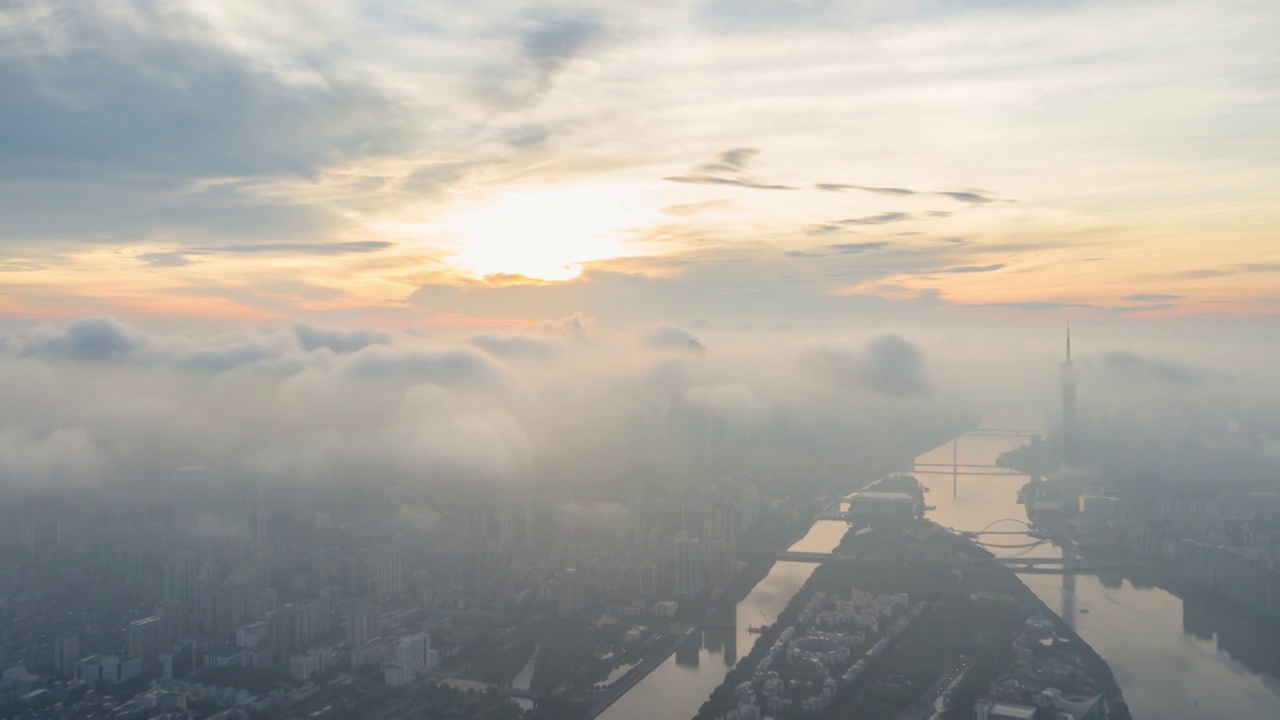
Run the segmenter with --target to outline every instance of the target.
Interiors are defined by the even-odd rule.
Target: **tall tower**
[[[1065,466],[1070,467],[1077,465],[1079,461],[1079,454],[1076,422],[1076,380],[1071,355],[1070,328],[1068,324],[1066,342],[1066,358],[1060,365],[1060,370],[1063,410],[1063,462]]]

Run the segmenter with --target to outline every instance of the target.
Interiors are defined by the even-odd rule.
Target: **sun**
[[[624,254],[624,232],[642,220],[634,207],[629,206],[621,189],[602,186],[513,190],[464,211],[443,223],[447,231],[457,239],[458,251],[449,260],[458,269],[480,276],[509,274],[547,281],[569,280],[580,275],[584,263],[611,258]]]

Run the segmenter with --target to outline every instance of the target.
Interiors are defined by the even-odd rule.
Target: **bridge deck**
[[[1033,557],[994,557],[989,561],[1015,568],[1022,568],[1086,573],[1104,570],[1127,569],[1146,566],[1142,561],[1072,559]],[[829,561],[842,562],[851,562],[878,559],[873,556],[788,551],[776,555],[778,561],[814,563],[818,564]],[[989,560],[973,558],[949,558],[948,562],[954,566],[980,564]]]

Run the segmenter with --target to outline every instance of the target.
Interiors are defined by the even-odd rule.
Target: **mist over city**
[[[0,715],[18,720],[1080,720],[1280,718],[1280,323],[1278,7],[1269,2],[750,0],[403,2],[399,0],[26,0],[0,5]]]

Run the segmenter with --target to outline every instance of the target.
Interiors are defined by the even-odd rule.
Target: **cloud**
[[[185,267],[196,263],[181,252],[176,251],[174,252],[150,252],[140,254],[134,257],[151,267],[163,268],[170,267]]]
[[[122,171],[177,176],[240,176],[286,169],[305,172],[326,161],[379,147],[395,147],[406,132],[403,116],[377,86],[316,58],[305,64],[281,56],[274,72],[248,55],[263,45],[220,36],[219,29],[193,8],[89,3],[6,22],[8,52],[0,60],[0,89],[9,110],[0,116],[0,131],[7,140],[0,148],[0,164],[8,168],[33,159],[52,161],[44,170],[105,178]]]
[[[596,328],[596,323],[594,319],[580,312],[576,312],[571,315],[554,320],[544,320],[537,323],[533,328],[538,332],[556,337],[568,342],[580,344],[585,343]]]
[[[716,161],[702,165],[698,169],[712,172],[717,171],[742,172],[746,167],[760,152],[759,148],[744,147],[731,149],[721,153]]]
[[[751,388],[739,383],[692,387],[685,391],[682,398],[686,404],[715,414],[727,420],[758,420],[767,409],[767,405],[760,400]]]
[[[472,337],[469,342],[495,356],[512,359],[537,359],[544,360],[554,358],[560,355],[563,349],[559,343],[524,335],[502,334],[491,333]]]
[[[830,192],[842,192],[850,190],[882,195],[904,196],[917,195],[928,195],[946,197],[959,202],[970,204],[983,204],[1000,202],[999,199],[981,193],[969,191],[922,191],[898,187],[881,187],[852,184],[818,183],[814,187],[820,190]]]
[[[207,256],[221,254],[265,254],[331,256],[377,252],[392,247],[393,243],[385,241],[353,241],[349,242],[319,243],[268,243],[210,246],[200,246],[165,252],[149,252],[134,256],[151,267],[184,267],[195,263],[190,256]]]
[[[593,43],[600,39],[604,31],[604,26],[596,16],[584,11],[578,11],[574,14],[564,14],[541,18],[534,27],[525,34],[522,40],[523,54],[537,64],[544,73],[550,74],[555,72],[567,61],[578,56]]]
[[[932,388],[926,374],[923,356],[914,345],[897,335],[884,335],[868,343],[857,363],[857,375],[863,386],[882,395],[897,396],[916,396],[927,392]]]
[[[545,8],[529,12],[517,19],[517,26],[522,27],[517,38],[515,57],[485,67],[477,76],[477,95],[486,102],[504,111],[522,110],[535,105],[554,87],[557,78],[571,63],[604,43],[611,30],[594,10],[584,7],[553,10]],[[547,130],[543,128],[536,131],[533,146],[543,145],[547,138]],[[531,137],[525,128],[522,137]]]
[[[10,336],[10,341],[19,348],[20,354],[62,358],[84,362],[100,362],[124,357],[145,347],[146,341],[142,333],[111,318],[105,317],[90,317],[74,321],[61,330],[43,328]]]
[[[941,272],[951,274],[961,274],[988,273],[998,271],[1008,266],[1004,263],[998,263],[984,266],[963,266],[947,268],[940,271]]]
[[[279,243],[232,245],[226,245],[209,248],[195,248],[188,254],[237,253],[274,253],[328,256],[352,253],[364,253],[380,251],[392,247],[392,243],[384,241],[353,241],[351,242],[319,243]]]
[[[1133,306],[1108,308],[1108,311],[1119,314],[1132,313],[1151,312],[1170,309],[1177,307],[1175,303],[1164,302],[1162,303],[1151,303],[1139,306]]]
[[[1150,293],[1142,293],[1123,296],[1122,300],[1133,302],[1164,302],[1185,299],[1185,295],[1172,294]]]
[[[299,345],[305,350],[312,351],[322,348],[327,348],[337,353],[351,353],[375,344],[390,344],[391,336],[389,332],[368,328],[337,328],[323,327],[305,323],[295,323],[292,329]]]
[[[878,187],[847,184],[819,183],[814,186],[820,190],[831,192],[842,192],[846,190],[858,190],[876,194],[889,195],[911,195],[918,194],[914,190],[892,187]]]
[[[823,346],[814,351],[813,356],[819,368],[830,377],[846,386],[860,388],[881,396],[901,398],[925,395],[931,391],[932,386],[925,369],[924,357],[917,347],[899,335],[885,334],[872,339],[857,354],[836,346]]]
[[[948,197],[959,202],[979,204],[998,202],[998,199],[986,196],[978,193],[957,191],[939,191],[931,194]]]
[[[1223,268],[1206,268],[1180,271],[1173,274],[1173,277],[1192,280],[1255,274],[1273,274],[1280,273],[1280,263],[1258,263],[1239,263]]]
[[[664,177],[666,181],[691,184],[720,185],[735,186],[753,189],[768,190],[795,190],[796,188],[788,185],[764,183],[746,174],[746,168],[761,151],[757,148],[734,148],[721,153],[715,161],[697,166],[692,174]],[[723,173],[717,175],[707,173]]]
[[[180,369],[210,372],[224,372],[239,367],[266,360],[278,354],[264,344],[248,342],[224,347],[201,348],[179,356],[174,362],[174,366]]]
[[[875,215],[836,221],[836,224],[843,225],[877,225],[900,222],[914,219],[912,215],[902,212],[886,212]]]
[[[100,477],[104,461],[96,444],[86,431],[80,428],[58,429],[42,436],[35,436],[23,427],[10,426],[0,429],[0,487],[47,491],[71,487],[82,487],[94,484]]]
[[[1139,380],[1159,383],[1164,385],[1190,387],[1204,385],[1212,376],[1209,372],[1193,367],[1164,361],[1129,352],[1112,352],[1103,355],[1098,361],[1098,365],[1103,372],[1114,380],[1126,383]]]
[[[642,342],[647,348],[663,350],[680,350],[694,352],[701,352],[706,348],[689,331],[670,325],[657,328],[645,334]]]
[[[986,308],[1016,310],[1036,312],[1070,309],[1088,309],[1092,310],[1103,309],[1099,306],[1086,303],[1063,301],[1017,301],[1013,302],[982,303],[968,306]]]
[[[883,250],[889,247],[890,243],[886,241],[869,241],[857,243],[841,243],[825,245],[807,250],[795,250],[785,252],[786,257],[795,258],[826,257],[836,255],[854,255]]]
[[[777,184],[767,184],[744,178],[730,178],[702,175],[687,175],[683,176],[673,176],[663,177],[666,181],[691,184],[722,185],[728,185],[761,190],[795,190],[796,188],[792,186]]]
[[[469,410],[460,407],[449,391],[433,383],[424,383],[410,388],[405,392],[396,426],[387,433],[403,471],[409,474],[423,474],[432,480],[450,483],[511,483],[530,472],[534,454],[533,444],[516,419],[502,410]]]
[[[691,217],[708,210],[727,207],[733,204],[733,200],[725,198],[707,201],[668,206],[661,209],[664,214],[682,217]]]
[[[806,226],[804,231],[808,235],[819,235],[846,231],[848,227],[881,225],[902,222],[918,220],[919,216],[903,212],[885,212],[870,216],[837,220],[819,224]],[[924,215],[930,217],[945,217],[949,213],[940,213],[929,212]],[[899,233],[899,235],[911,235],[919,233]]]
[[[404,348],[383,345],[369,345],[347,356],[341,366],[343,372],[353,378],[402,380],[406,379],[437,384],[443,387],[506,391],[515,390],[518,384],[508,371],[483,353],[468,349]]]

